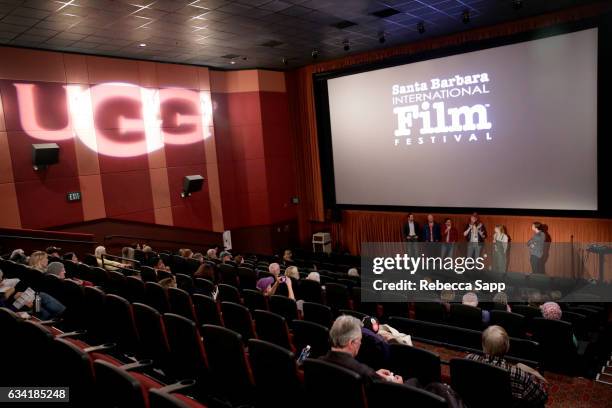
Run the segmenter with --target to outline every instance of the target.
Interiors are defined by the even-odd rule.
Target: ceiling
[[[282,69],[305,65],[312,61],[312,49],[318,50],[318,61],[353,53],[415,41],[422,38],[455,32],[561,9],[594,1],[564,0],[390,0],[380,1],[350,0],[63,0],[0,0],[0,44],[72,52],[201,65],[226,69],[259,68]],[[465,11],[469,11],[469,22],[463,22]],[[422,34],[417,28],[421,21],[424,29]],[[381,44],[380,37],[384,32],[385,41]],[[346,40],[350,49],[345,51]]]

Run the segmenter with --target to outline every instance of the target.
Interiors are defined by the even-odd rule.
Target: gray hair
[[[308,274],[306,279],[308,280],[312,280],[320,283],[320,274],[317,272],[313,271]]]
[[[277,263],[270,263],[268,267],[269,272],[276,276],[279,274],[280,274],[280,265]]]
[[[102,255],[106,254],[106,248],[103,246],[99,246],[95,248],[95,252],[94,253],[97,258],[101,258],[102,256]]]
[[[333,347],[345,347],[350,341],[361,337],[361,329],[363,325],[359,319],[349,315],[340,315],[334,322],[329,332],[330,339]]]
[[[213,248],[207,250],[207,257],[211,259],[216,258],[216,250]]]
[[[359,277],[359,270],[358,272],[357,268],[350,268],[348,271],[348,276]]]
[[[65,269],[63,264],[59,262],[51,262],[47,267],[47,273],[52,275],[59,276],[61,272]]]

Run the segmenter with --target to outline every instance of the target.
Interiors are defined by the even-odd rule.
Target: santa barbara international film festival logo
[[[489,73],[484,72],[479,74],[457,75],[447,78],[432,78],[428,81],[408,84],[392,84],[392,94],[393,112],[396,117],[396,128],[394,132],[394,146],[409,146],[429,144],[462,143],[466,142],[471,143],[487,142],[492,140],[492,125],[488,118],[489,103],[482,103],[488,98],[490,81]],[[466,97],[482,95],[481,103],[470,105],[460,105],[457,101]]]

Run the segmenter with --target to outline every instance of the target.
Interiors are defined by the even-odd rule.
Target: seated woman
[[[97,260],[98,266],[110,271],[114,271],[123,268],[127,266],[123,264],[109,259],[102,259],[103,255],[106,255],[106,250],[104,246],[98,246],[95,250],[94,254]]]
[[[557,302],[545,302],[540,308],[543,318],[550,320],[561,320],[562,316],[562,310]],[[578,347],[578,342],[574,333],[573,335],[573,340],[574,346]]]
[[[374,317],[367,316],[362,319],[362,340],[358,355],[356,357],[358,361],[375,369],[386,367],[390,356],[390,350],[388,341],[379,333],[380,326],[378,320]]]
[[[256,285],[257,289],[261,291],[265,296],[271,296],[275,294],[281,284],[286,285],[288,294],[287,297],[291,299],[295,300],[295,296],[293,291],[291,279],[279,275],[275,278],[273,277],[268,277],[262,278],[258,280]]]
[[[28,265],[32,268],[44,273],[45,273],[48,265],[48,256],[46,252],[42,251],[34,251],[30,256],[28,261]]]

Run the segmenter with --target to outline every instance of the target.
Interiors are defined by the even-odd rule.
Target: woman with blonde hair
[[[34,269],[44,273],[47,269],[48,263],[48,256],[46,252],[42,251],[34,251],[30,256],[28,261],[28,265]]]
[[[505,273],[507,269],[507,255],[509,238],[507,234],[504,226],[499,224],[495,226],[493,238],[493,271],[498,272]]]
[[[290,266],[286,268],[285,273],[286,276],[295,280],[299,280],[300,278],[299,271],[297,267],[295,266]]]
[[[115,271],[122,268],[127,267],[123,264],[109,259],[103,259],[103,255],[106,255],[106,250],[104,246],[98,246],[95,250],[94,254],[97,260],[98,266],[110,271]]]

